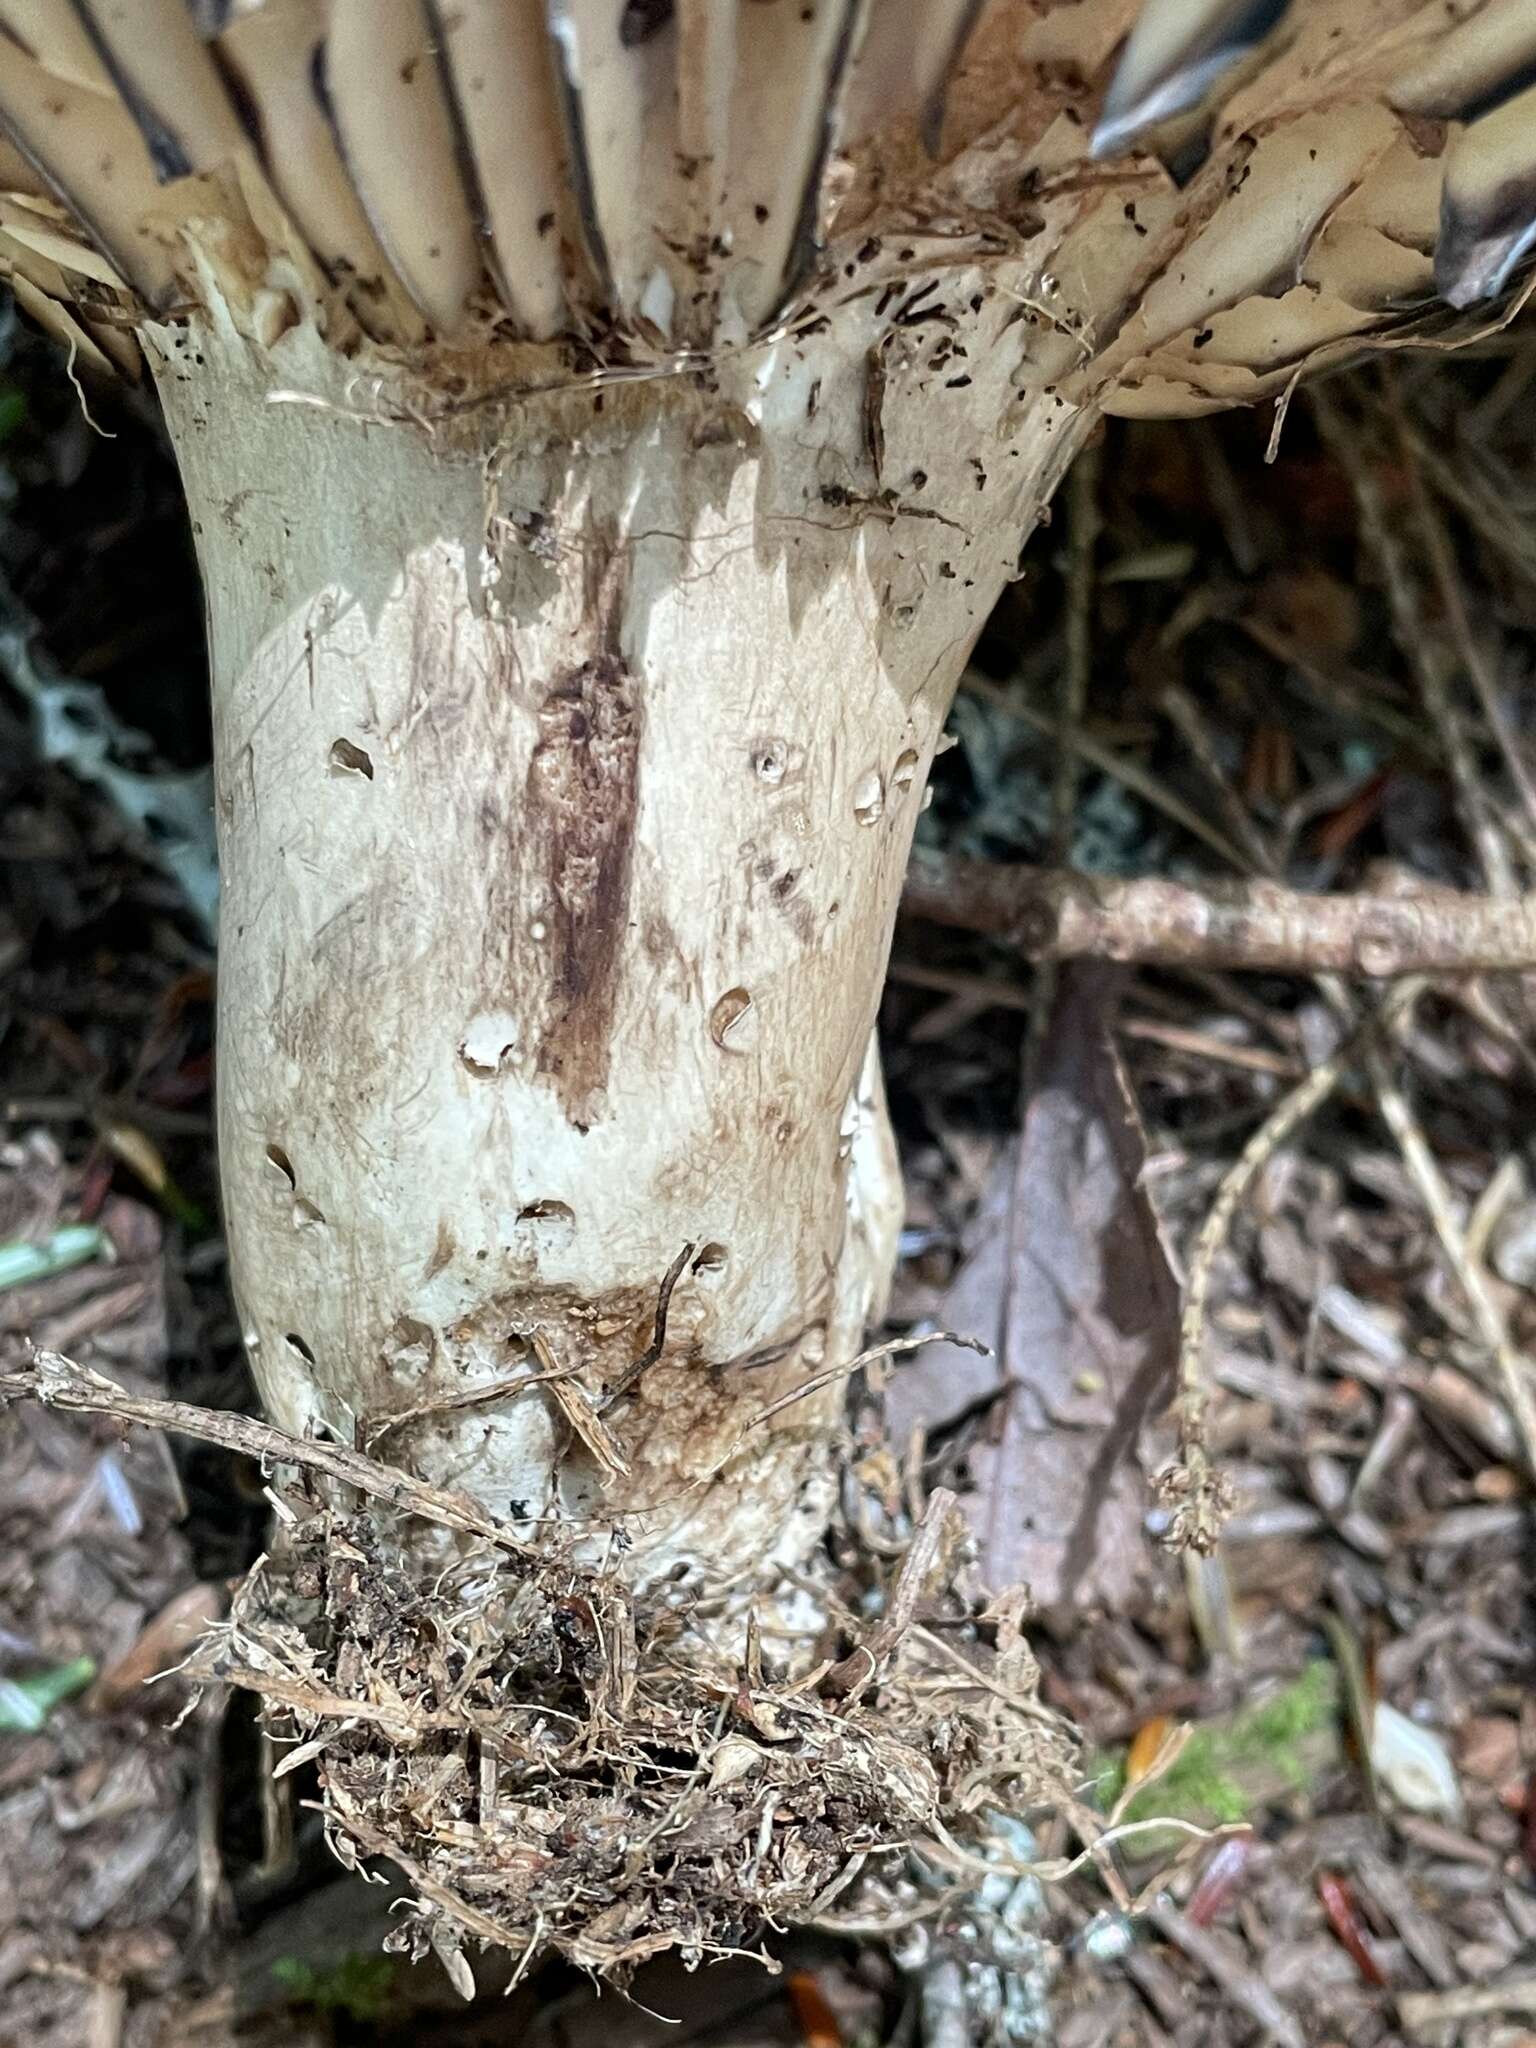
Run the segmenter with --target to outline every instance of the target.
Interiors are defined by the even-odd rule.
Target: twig
[[[1100,744],[1083,730],[1062,732],[1058,723],[971,669],[963,677],[962,687],[1030,727],[1075,749],[1082,757],[1162,811],[1193,836],[1199,838],[1234,868],[1241,870],[1247,865],[1242,854],[1223,833],[1137,762]]]
[[[944,1551],[957,1496],[947,1488],[937,1487],[930,1494],[923,1516],[908,1546],[884,1616],[876,1628],[845,1657],[824,1674],[820,1689],[825,1695],[844,1699],[855,1698],[874,1680],[911,1625],[919,1601],[933,1577]]]
[[[612,1477],[626,1477],[629,1471],[628,1463],[617,1441],[599,1413],[585,1387],[560,1367],[544,1334],[537,1330],[531,1333],[530,1341],[542,1369],[540,1378],[570,1427],[596,1462]]]
[[[1481,1339],[1493,1356],[1519,1435],[1527,1475],[1536,1476],[1536,1401],[1521,1360],[1510,1343],[1503,1317],[1491,1293],[1483,1267],[1469,1252],[1452,1197],[1422,1130],[1378,1042],[1366,1046],[1365,1059],[1380,1110],[1427,1211],[1447,1261],[1472,1310]]]
[[[1206,717],[1188,691],[1173,683],[1160,692],[1160,707],[1179,732],[1194,759],[1219,798],[1235,843],[1244,848],[1245,865],[1263,870],[1270,865],[1263,834],[1224,768],[1217,742]]]
[[[1467,1985],[1444,1990],[1403,1994],[1398,2000],[1398,2012],[1406,2030],[1417,2032],[1488,2014],[1505,2013],[1536,2014],[1536,1977],[1527,1976],[1497,1984]]]
[[[1430,736],[1425,733],[1422,722],[1380,694],[1385,685],[1357,671],[1324,664],[1313,649],[1260,615],[1245,611],[1232,622],[1270,656],[1290,670],[1313,699],[1336,714],[1377,726],[1413,761],[1429,763],[1435,758]]]
[[[1251,1046],[1218,1038],[1214,1034],[1160,1020],[1133,1015],[1120,1018],[1115,1029],[1117,1037],[1143,1041],[1194,1057],[1209,1065],[1226,1065],[1249,1072],[1275,1076],[1283,1080],[1295,1080],[1304,1069],[1301,1060],[1271,1052],[1267,1048]]]
[[[832,1384],[848,1377],[881,1359],[910,1352],[932,1343],[946,1343],[989,1356],[992,1348],[979,1339],[947,1331],[933,1331],[928,1333],[896,1338],[867,1349],[850,1359],[825,1368],[774,1400],[752,1417],[748,1427],[756,1427],[787,1408]]]
[[[1518,893],[1506,840],[1489,813],[1472,750],[1450,689],[1450,667],[1442,643],[1424,628],[1406,548],[1389,513],[1377,466],[1334,396],[1319,387],[1310,396],[1322,436],[1340,458],[1352,485],[1364,535],[1381,567],[1398,643],[1413,670],[1432,720],[1442,734],[1464,827],[1477,853],[1489,892],[1506,898]]]
[[[1536,894],[1501,898],[1432,887],[1411,894],[1312,894],[1265,879],[1195,885],[1156,878],[1121,880],[1073,872],[964,860],[919,849],[902,896],[905,913],[1004,940],[1035,960],[1096,957],[1120,962],[1311,974],[1331,971],[1379,979],[1427,973],[1522,972],[1536,969]]]
[[[1414,508],[1429,564],[1457,650],[1476,692],[1488,729],[1498,746],[1526,813],[1526,840],[1536,823],[1536,783],[1511,729],[1482,645],[1472,628],[1448,536],[1432,502],[1413,445],[1407,434],[1402,407],[1392,378],[1383,376],[1388,406],[1404,458]]]
[[[47,1406],[69,1411],[107,1414],[150,1428],[189,1436],[250,1457],[265,1465],[272,1462],[313,1469],[367,1494],[402,1512],[488,1541],[505,1550],[519,1552],[527,1548],[507,1529],[463,1496],[427,1484],[344,1446],[297,1438],[274,1425],[229,1411],[203,1409],[187,1403],[136,1396],[107,1378],[55,1352],[38,1351],[29,1369],[0,1376],[0,1397],[37,1399]]]
[[[1177,1489],[1167,1489],[1176,1511],[1169,1539],[1179,1547],[1210,1549],[1221,1517],[1220,1478],[1211,1468],[1204,1440],[1204,1413],[1211,1394],[1202,1371],[1207,1302],[1214,1266],[1238,1206],[1262,1166],[1316,1110],[1341,1081],[1358,1049],[1350,1040],[1322,1062],[1278,1104],[1250,1136],[1234,1164],[1226,1171],[1194,1242],[1181,1317],[1178,1380],[1183,1464],[1176,1474]],[[1398,1016],[1416,997],[1421,984],[1409,980],[1398,984],[1362,1030],[1366,1038]]]
[[[221,1824],[225,1792],[222,1765],[224,1728],[230,1696],[222,1692],[203,1698],[196,1707],[198,1768],[195,1803],[196,1872],[195,1889],[195,1925],[200,1936],[207,1936],[230,1912],[230,1897],[221,1848]]]
[[[938,969],[897,957],[889,968],[888,979],[897,983],[947,994],[977,1013],[992,1007],[1027,1013],[1033,1006],[1033,996],[1018,984],[957,970]],[[920,1027],[926,1040],[929,1020],[925,1016]],[[951,1006],[946,1004],[938,1008],[948,1010]]]
[[[1536,553],[1529,518],[1522,515],[1522,506],[1500,492],[1499,483],[1508,484],[1508,471],[1489,473],[1485,456],[1473,465],[1458,465],[1430,440],[1424,430],[1410,419],[1404,422],[1404,434],[1422,468],[1437,489],[1514,572],[1529,584],[1536,584]],[[1480,439],[1477,420],[1478,407],[1467,418],[1472,443]]]
[[[420,1419],[513,1398],[546,1385],[553,1379],[563,1380],[575,1377],[583,1370],[579,1364],[557,1369],[555,1373],[529,1373],[513,1378],[505,1378],[416,1404],[406,1409],[386,1414],[371,1424],[364,1434],[367,1451],[372,1452],[385,1436]]]
[[[695,1244],[689,1242],[684,1244],[660,1283],[654,1319],[652,1338],[646,1349],[620,1376],[600,1406],[605,1409],[627,1392],[661,1357],[665,1343],[671,1298],[683,1270],[695,1249]]]
[[[122,2039],[127,2007],[127,1988],[120,1982],[97,1981],[93,1984],[88,2009],[87,2032],[83,2048],[118,2048]]]
[[[1153,1904],[1149,1917],[1166,1939],[1198,1965],[1234,2004],[1238,2005],[1284,2048],[1306,2048],[1305,2036],[1296,2020],[1261,1979],[1232,1960],[1219,1939],[1190,1920],[1166,1899]]]
[[[260,1858],[249,1877],[264,1885],[273,1885],[295,1868],[293,1788],[282,1780],[277,1746],[270,1729],[263,1725],[258,1728],[260,1755],[257,1777],[260,1800],[262,1848]]]

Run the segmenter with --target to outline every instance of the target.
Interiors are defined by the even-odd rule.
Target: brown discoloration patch
[[[412,1389],[414,1401],[462,1393],[465,1358],[476,1358],[475,1378],[484,1380],[498,1355],[508,1376],[528,1369],[535,1336],[558,1369],[574,1368],[628,1467],[623,1473],[600,1472],[577,1440],[562,1442],[557,1468],[585,1494],[585,1512],[611,1514],[667,1511],[691,1500],[702,1477],[720,1471],[738,1450],[752,1451],[763,1440],[751,1436],[751,1421],[765,1405],[804,1380],[823,1356],[824,1330],[819,1320],[755,1347],[750,1354],[720,1360],[712,1340],[714,1301],[686,1264],[669,1299],[662,1354],[635,1378],[633,1370],[654,1336],[658,1297],[666,1276],[618,1285],[595,1298],[558,1284],[519,1286],[498,1291],[442,1330],[427,1376]],[[814,1414],[814,1402],[786,1409],[771,1430],[804,1430]]]
[[[637,795],[640,717],[633,681],[620,661],[604,653],[559,680],[539,708],[540,733],[525,786],[525,821],[531,835],[542,842],[549,896],[547,936],[552,1007],[540,1039],[537,1070],[551,1078],[571,1122],[591,1122],[609,1069],[611,1036],[628,903]]]
[[[430,1281],[446,1268],[457,1249],[454,1237],[446,1221],[439,1219],[432,1253],[423,1272],[423,1281]]]
[[[531,988],[545,991],[529,1037],[536,1072],[549,1079],[571,1124],[585,1127],[597,1119],[608,1074],[630,906],[642,723],[639,689],[620,648],[621,581],[613,560],[592,580],[590,656],[550,681],[538,706],[539,734],[527,770],[512,856],[507,1002],[524,1012]]]
[[[807,947],[814,945],[817,935],[817,922],[813,908],[800,889],[806,869],[787,860],[782,863],[771,853],[755,861],[754,870],[756,878],[765,885],[768,898],[774,910],[788,922],[802,944]]]

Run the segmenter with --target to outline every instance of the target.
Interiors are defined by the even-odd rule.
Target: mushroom
[[[0,0],[0,264],[24,306],[97,365],[148,363],[184,478],[209,604],[222,871],[219,1128],[233,1277],[254,1375],[273,1418],[293,1432],[362,1443],[527,1530],[626,1530],[622,1570],[641,1587],[684,1564],[716,1586],[809,1555],[828,1515],[845,1364],[885,1295],[902,1199],[872,1036],[882,973],[921,789],[967,652],[1069,463],[1102,414],[1196,414],[1281,393],[1296,376],[1502,291],[1536,234],[1529,0],[1147,0],[717,0]]]

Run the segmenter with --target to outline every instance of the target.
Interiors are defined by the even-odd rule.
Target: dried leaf
[[[943,1321],[997,1342],[998,1366],[940,1349],[896,1384],[902,1415],[935,1428],[1004,1385],[1011,1390],[969,1458],[974,1490],[961,1503],[981,1542],[983,1575],[994,1586],[1026,1582],[1041,1607],[1101,1605],[1119,1610],[1134,1601],[1150,1569],[1151,1546],[1143,1528],[1148,1492],[1135,1452],[1144,1418],[1170,1388],[1177,1341],[1178,1290],[1150,1201],[1139,1183],[1145,1147],[1109,1033],[1122,971],[1086,961],[1062,973],[1006,1195],[995,1186],[985,1201],[977,1243],[943,1303]]]
[[[224,1603],[217,1586],[200,1580],[185,1588],[153,1616],[127,1651],[99,1676],[88,1704],[103,1712],[134,1698],[157,1677],[175,1667],[207,1627],[220,1616]]]

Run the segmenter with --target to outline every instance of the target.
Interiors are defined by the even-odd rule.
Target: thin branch
[[[1492,1355],[1520,1439],[1527,1476],[1536,1475],[1536,1401],[1522,1360],[1511,1344],[1504,1319],[1488,1285],[1485,1269],[1470,1250],[1458,1218],[1454,1199],[1425,1136],[1379,1042],[1366,1045],[1365,1058],[1381,1114],[1399,1148],[1407,1170],[1423,1202],[1448,1263],[1471,1308],[1482,1341]]]
[[[1495,2014],[1513,2013],[1536,2015],[1536,1977],[1527,1976],[1488,1984],[1474,1984],[1433,1991],[1405,1993],[1398,1999],[1398,2010],[1406,2031],[1414,2035],[1460,2021]]]
[[[525,1373],[517,1377],[505,1378],[419,1403],[405,1409],[386,1413],[370,1424],[363,1433],[366,1451],[373,1452],[385,1436],[421,1419],[489,1404],[505,1399],[511,1400],[547,1384],[550,1376],[542,1373]],[[563,1380],[577,1376],[583,1369],[579,1364],[559,1369],[552,1377]]]
[[[1341,461],[1353,490],[1365,540],[1380,565],[1398,645],[1412,668],[1431,719],[1442,736],[1463,825],[1477,853],[1489,891],[1497,897],[1512,897],[1518,892],[1505,835],[1490,811],[1473,750],[1451,688],[1453,665],[1440,638],[1425,631],[1408,550],[1388,502],[1374,454],[1331,392],[1316,388],[1310,397],[1322,438]]]
[[[1281,2048],[1305,2048],[1305,2035],[1294,2017],[1257,1974],[1242,1967],[1220,1938],[1196,1924],[1165,1898],[1152,1905],[1149,1916],[1162,1935],[1200,1967],[1237,2007],[1258,2023],[1267,2039],[1281,2044]]]
[[[1263,1164],[1281,1148],[1342,1081],[1360,1047],[1347,1041],[1282,1099],[1249,1138],[1233,1165],[1227,1170],[1196,1237],[1190,1262],[1181,1317],[1178,1381],[1183,1462],[1180,1489],[1169,1497],[1177,1510],[1170,1536],[1176,1546],[1209,1550],[1221,1518],[1217,1476],[1212,1472],[1204,1438],[1204,1415],[1211,1394],[1203,1368],[1207,1300],[1214,1267],[1238,1207]],[[1412,981],[1401,983],[1363,1027],[1367,1038],[1398,1015],[1416,998],[1420,985]]]
[[[1224,834],[1138,761],[1104,745],[1083,729],[1063,731],[1058,722],[973,670],[967,670],[960,687],[1037,731],[1071,748],[1085,760],[1166,814],[1193,836],[1200,839],[1233,867],[1241,871],[1246,865],[1245,857]]]
[[[654,1318],[652,1339],[643,1353],[622,1373],[600,1405],[600,1410],[610,1406],[628,1392],[637,1381],[661,1358],[665,1345],[671,1298],[683,1270],[696,1248],[692,1242],[686,1242],[661,1281]]]
[[[943,1343],[990,1356],[990,1347],[977,1338],[946,1330],[933,1331],[895,1338],[866,1349],[852,1358],[823,1369],[770,1402],[753,1417],[747,1427],[755,1428],[785,1410],[837,1381],[847,1379],[884,1358],[907,1354],[930,1344]]]
[[[918,850],[906,886],[902,907],[908,914],[1001,939],[1035,960],[1094,957],[1122,962],[1310,974],[1334,972],[1376,979],[1422,974],[1536,970],[1536,895],[1493,897],[1423,886],[1413,894],[1312,894],[1265,880],[1193,885],[1156,878],[1121,880],[1072,872],[963,860]]]
[[[1488,730],[1497,744],[1525,812],[1524,829],[1519,835],[1529,858],[1531,832],[1536,826],[1536,782],[1508,718],[1484,647],[1473,628],[1449,538],[1433,503],[1406,431],[1402,407],[1391,378],[1385,380],[1389,407],[1403,454],[1412,500],[1425,550],[1454,643],[1480,703]]]
[[[55,1352],[37,1351],[29,1369],[0,1376],[0,1397],[34,1399],[61,1410],[109,1415],[150,1428],[190,1436],[251,1457],[263,1464],[276,1463],[315,1470],[384,1502],[399,1511],[481,1538],[509,1551],[524,1551],[527,1546],[463,1495],[436,1488],[341,1445],[297,1438],[273,1425],[230,1411],[203,1409],[187,1403],[137,1396],[105,1377]]]

